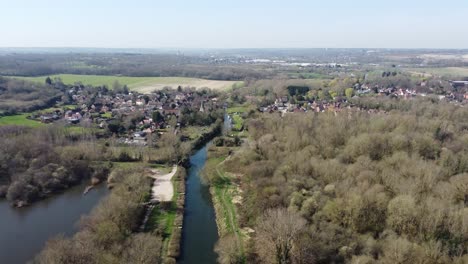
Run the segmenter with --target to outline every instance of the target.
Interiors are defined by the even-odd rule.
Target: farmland
[[[209,80],[197,78],[175,77],[133,77],[123,76],[101,75],[86,75],[64,74],[57,75],[51,75],[50,78],[60,78],[66,84],[73,84],[77,82],[80,82],[86,85],[92,85],[94,86],[105,85],[111,89],[116,80],[122,85],[126,85],[133,90],[144,93],[149,93],[155,90],[161,89],[165,87],[171,87],[176,88],[179,86],[185,87],[187,86],[199,88],[203,88],[205,87],[217,90],[226,90],[231,88],[235,84],[239,85],[243,82],[229,81]],[[38,77],[13,77],[15,78],[44,83],[47,76],[40,76]]]
[[[468,75],[468,68],[466,67],[444,67],[442,68],[406,68],[405,70],[412,73],[417,74],[427,75],[434,76],[442,76],[463,77],[467,77]]]
[[[11,116],[0,117],[0,126],[11,125],[25,126],[34,127],[38,127],[43,125],[42,123],[33,120],[27,119],[28,114],[23,114],[19,115],[15,115]]]

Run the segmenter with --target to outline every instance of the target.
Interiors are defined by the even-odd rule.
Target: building
[[[451,84],[453,88],[459,88],[468,87],[468,81],[450,81],[450,85]]]

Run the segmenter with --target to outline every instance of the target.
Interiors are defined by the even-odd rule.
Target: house
[[[453,88],[457,89],[458,88],[468,87],[468,81],[449,81]]]
[[[141,99],[137,99],[139,100],[136,100],[136,104],[137,106],[141,106],[145,105],[145,101]]]
[[[182,101],[186,100],[186,98],[187,98],[185,94],[180,93],[175,96],[175,100]]]
[[[107,123],[105,121],[101,121],[99,125],[99,128],[102,129],[106,128]]]
[[[133,137],[136,138],[144,138],[146,135],[146,133],[142,131],[141,132],[137,132],[133,133]]]
[[[56,114],[55,113],[53,114],[49,114],[43,115],[42,114],[40,118],[42,123],[51,123],[61,118]]]
[[[70,123],[75,124],[79,123],[82,118],[82,117],[81,113],[77,112],[73,113],[72,111],[67,111],[65,115],[65,119]]]
[[[102,107],[101,110],[102,113],[106,113],[109,112],[110,108],[109,107],[105,105],[105,106]]]
[[[164,106],[162,110],[163,115],[172,115],[179,116],[180,114],[180,110],[176,108],[173,108],[169,106]]]

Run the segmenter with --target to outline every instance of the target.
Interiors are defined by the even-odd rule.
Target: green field
[[[86,85],[92,85],[94,86],[105,85],[111,88],[116,80],[122,85],[127,85],[130,89],[145,93],[149,93],[154,90],[161,89],[167,86],[174,88],[180,86],[184,87],[188,86],[192,87],[201,88],[205,87],[217,90],[226,90],[232,88],[233,84],[238,84],[243,82],[229,81],[208,80],[196,78],[176,77],[136,77],[120,76],[98,75],[85,75],[63,74],[49,76],[53,79],[57,77],[61,78],[65,84],[73,84],[79,82]],[[10,76],[14,78],[26,80],[44,83],[47,76],[31,77],[22,77]]]
[[[440,68],[406,68],[403,70],[410,72],[410,73],[428,75],[446,76],[461,77],[468,77],[468,67],[444,67]]]
[[[330,76],[317,73],[301,72],[298,73],[296,72],[292,73],[288,73],[288,75],[290,78],[309,79],[319,79],[321,80],[332,79],[334,78]]]
[[[27,126],[32,127],[36,127],[43,126],[43,124],[37,121],[31,120],[26,118],[30,115],[28,114],[23,114],[19,115],[15,115],[11,116],[0,117],[0,126],[10,125]]]
[[[244,122],[243,118],[239,115],[238,114],[234,114],[233,116],[232,114],[233,124],[233,130],[236,131],[241,131],[243,127]]]
[[[246,113],[251,110],[254,109],[249,106],[233,106],[235,107],[231,107],[227,108],[227,112],[228,114],[239,113]]]
[[[60,105],[62,106],[57,106],[48,108],[35,111],[34,113],[44,113],[53,112],[59,110],[59,111],[66,110],[64,111],[71,110],[75,110],[77,107],[77,105]]]

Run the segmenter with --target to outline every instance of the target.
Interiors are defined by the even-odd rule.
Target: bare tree
[[[259,254],[266,263],[270,263],[287,264],[292,263],[292,251],[295,242],[302,229],[304,228],[306,221],[301,216],[296,213],[290,212],[283,208],[279,209],[269,210],[265,213],[258,223],[257,228],[256,246]]]
[[[123,263],[140,263],[144,264],[157,263],[161,263],[160,256],[161,244],[161,240],[159,237],[149,234],[137,234],[132,236],[130,242],[126,248],[125,252],[123,254]]]
[[[218,263],[225,264],[230,264],[245,263],[244,257],[241,251],[239,243],[237,239],[234,235],[227,235],[229,236],[222,237],[217,243],[215,247],[215,252],[219,255],[218,259]]]

